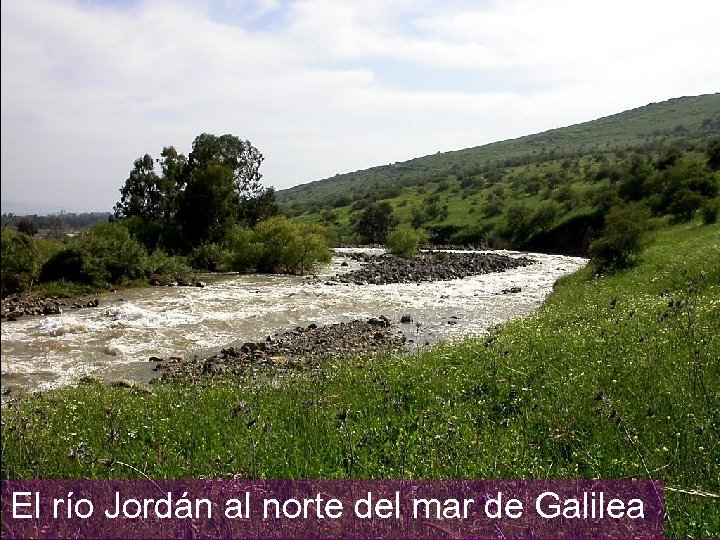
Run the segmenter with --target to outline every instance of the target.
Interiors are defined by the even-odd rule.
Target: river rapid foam
[[[542,304],[558,278],[585,266],[586,259],[554,255],[501,252],[517,257],[524,255],[536,260],[535,264],[510,270],[447,281],[381,285],[325,284],[325,280],[358,268],[360,263],[348,256],[353,249],[337,249],[332,263],[316,276],[307,277],[272,275],[224,275],[204,276],[207,287],[159,287],[135,289],[99,295],[100,307],[78,309],[58,315],[25,318],[1,324],[2,390],[41,390],[69,384],[86,375],[108,380],[122,379],[147,380],[153,375],[147,358],[212,353],[227,345],[253,341],[300,326],[329,324],[384,315],[397,324],[403,315],[409,315],[414,322],[400,325],[412,347],[481,334],[496,324],[532,313]],[[510,294],[502,293],[514,288],[521,291]]]

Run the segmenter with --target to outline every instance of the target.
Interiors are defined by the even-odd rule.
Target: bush
[[[589,251],[596,273],[611,273],[634,266],[639,260],[639,256],[645,244],[646,233],[649,229],[649,220],[650,214],[647,208],[638,204],[634,204],[623,207],[614,207],[605,219],[604,235],[590,245]]]
[[[171,281],[185,280],[187,281],[192,277],[193,273],[192,269],[187,263],[186,259],[183,257],[167,255],[163,250],[157,250],[148,257],[148,271],[150,275],[156,279],[162,284],[166,284]]]
[[[678,192],[676,192],[673,202],[669,206],[667,210],[673,217],[673,222],[678,223],[690,221],[694,216],[698,209],[700,209],[703,203],[703,197],[697,193],[687,188],[683,188]]]
[[[307,271],[313,271],[318,265],[327,264],[332,260],[332,256],[329,246],[329,240],[322,227],[314,224],[300,224],[298,228],[300,243],[299,257],[295,273],[303,274]]]
[[[263,253],[263,246],[257,239],[254,231],[239,225],[235,225],[226,238],[222,261],[222,268],[229,271],[246,272],[256,269]]]
[[[17,227],[18,231],[31,237],[35,236],[38,232],[38,228],[37,224],[33,221],[29,219],[25,218],[19,222]]]
[[[720,199],[716,198],[714,199],[709,199],[704,202],[700,210],[702,220],[703,224],[709,225],[717,222],[718,214],[720,211]]]
[[[258,262],[257,269],[262,272],[302,274],[313,269],[319,264],[328,263],[331,259],[331,254],[322,227],[315,225],[298,225],[281,216],[276,216],[258,224],[255,229],[255,235],[256,241],[262,244],[262,253]]]
[[[0,291],[3,297],[9,294],[21,292],[31,286],[36,274],[38,263],[38,253],[35,243],[32,238],[24,234],[7,231],[3,231],[2,235],[1,246],[2,251],[0,276]]]
[[[367,207],[361,216],[356,228],[359,235],[368,243],[385,243],[388,232],[398,222],[394,216],[392,207],[388,201],[376,202]]]
[[[128,229],[118,222],[99,224],[86,233],[73,239],[69,246],[55,254],[43,265],[40,275],[42,281],[63,280],[82,283],[100,287],[110,284],[121,284],[131,281],[144,279],[149,276],[147,251],[138,241],[131,237]]]
[[[402,227],[394,230],[388,236],[386,246],[389,251],[394,255],[407,258],[413,257],[417,253],[420,244],[428,241],[428,233],[422,229],[414,229],[406,227]]]
[[[72,247],[68,247],[58,252],[49,258],[42,267],[39,278],[41,282],[58,281],[62,280],[79,283],[91,284],[93,280],[92,276],[84,269],[85,259],[83,254],[79,249]]]
[[[147,252],[143,245],[136,240],[132,238],[127,228],[120,223],[101,223],[82,236],[76,238],[77,245],[86,255],[86,266],[95,284],[101,285],[105,282],[113,284],[120,284],[129,281],[147,278]]]
[[[223,266],[224,251],[221,245],[214,243],[204,243],[194,248],[189,257],[189,261],[192,267],[198,269],[213,272],[220,271]]]

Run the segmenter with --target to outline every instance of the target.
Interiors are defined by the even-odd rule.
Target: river
[[[323,284],[323,278],[352,270],[361,264],[348,257],[349,249],[337,249],[332,263],[317,274],[320,279],[277,275],[203,275],[206,287],[157,287],[133,289],[99,295],[100,307],[69,310],[60,315],[24,318],[1,325],[1,363],[3,392],[42,390],[70,384],[86,374],[106,380],[125,379],[147,381],[152,375],[149,356],[170,357],[214,352],[224,346],[263,339],[267,336],[312,323],[320,325],[384,315],[397,323],[405,313],[413,317],[413,323],[400,325],[413,347],[480,334],[500,322],[529,314],[538,308],[550,292],[557,279],[584,266],[587,259],[554,255],[502,252],[514,256],[527,255],[537,264],[501,272],[448,281],[385,285]],[[501,291],[520,286],[521,292],[506,295]]]

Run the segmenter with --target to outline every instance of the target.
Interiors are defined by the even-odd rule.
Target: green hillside
[[[639,154],[647,164],[655,164],[671,152],[681,152],[683,165],[691,168],[704,163],[707,143],[720,134],[720,93],[679,98],[638,108],[589,122],[514,139],[462,150],[437,154],[332,177],[277,192],[278,198],[286,213],[302,221],[322,223],[335,231],[339,241],[356,241],[355,226],[362,211],[375,201],[386,200],[392,203],[397,221],[427,228],[435,242],[481,243],[522,247],[533,244],[532,238],[562,226],[569,221],[598,214],[599,201],[615,195],[612,188],[625,177],[631,161]],[[512,205],[516,211],[531,212],[545,205],[543,225],[520,238],[508,230],[508,213]]]

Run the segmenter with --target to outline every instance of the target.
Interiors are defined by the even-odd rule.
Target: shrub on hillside
[[[703,204],[703,197],[694,191],[684,188],[675,193],[675,197],[671,204],[668,206],[667,210],[673,217],[673,222],[678,223],[690,221]]]
[[[709,225],[717,222],[718,215],[720,212],[720,201],[719,197],[714,199],[709,199],[705,201],[700,209],[700,212],[703,224]]]
[[[397,256],[408,258],[412,257],[418,253],[419,245],[428,241],[428,233],[422,229],[416,229],[405,227],[393,230],[388,236],[386,246],[391,253]]]
[[[603,236],[591,244],[589,248],[589,253],[597,274],[610,273],[633,266],[638,262],[640,253],[644,247],[646,234],[649,229],[649,221],[650,213],[647,208],[638,204],[634,204],[623,207],[614,207],[606,217]]]

